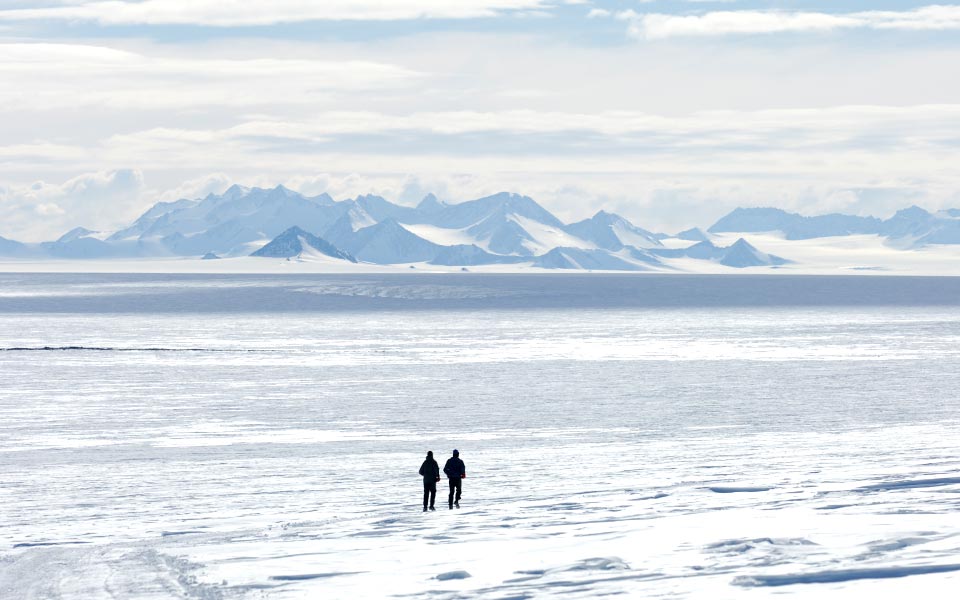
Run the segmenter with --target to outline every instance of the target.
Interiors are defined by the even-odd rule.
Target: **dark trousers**
[[[451,508],[455,502],[458,503],[461,498],[462,484],[462,480],[459,476],[455,478],[449,478],[448,482],[449,484],[449,492],[448,503]]]
[[[436,492],[436,482],[432,480],[428,482],[425,478],[424,483],[424,492],[423,505],[425,510],[428,506],[428,499],[429,501],[429,507],[434,507]]]

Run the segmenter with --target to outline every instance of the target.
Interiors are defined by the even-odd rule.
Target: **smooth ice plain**
[[[960,283],[954,278],[551,275],[266,276],[24,275],[0,275],[0,596],[5,599],[196,598],[589,598],[617,594],[639,598],[826,598],[946,597],[960,585]],[[437,513],[422,514],[418,466],[429,448],[443,461],[456,446],[468,467],[461,509],[449,511],[441,487]]]

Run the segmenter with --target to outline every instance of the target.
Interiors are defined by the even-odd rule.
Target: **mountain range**
[[[738,208],[722,218],[708,229],[709,233],[735,232],[748,233],[779,231],[789,240],[796,240],[862,234],[870,234],[882,236],[895,246],[916,248],[932,244],[960,244],[960,209],[950,209],[931,213],[917,206],[912,206],[898,212],[888,219],[847,215],[837,213],[808,217],[775,208]]]
[[[327,194],[306,196],[281,186],[269,189],[233,186],[224,192],[199,199],[157,203],[127,227],[115,232],[97,232],[79,227],[50,242],[27,244],[0,237],[0,256],[16,258],[65,258],[88,259],[157,257],[234,257],[305,258],[381,264],[427,264],[449,266],[520,264],[549,269],[648,271],[674,269],[678,260],[708,261],[731,268],[784,265],[791,261],[759,250],[741,238],[727,247],[715,245],[716,234],[779,232],[788,240],[860,234],[880,235],[894,248],[914,248],[932,244],[960,244],[960,209],[930,213],[916,206],[899,211],[890,219],[834,214],[808,217],[774,208],[737,208],[705,230],[692,228],[672,236],[638,227],[623,217],[602,210],[589,218],[567,225],[529,197],[506,192],[451,205],[429,194],[416,206],[403,206],[371,194],[337,202]]]

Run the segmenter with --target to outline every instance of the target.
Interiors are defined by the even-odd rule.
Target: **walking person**
[[[438,462],[434,459],[432,451],[428,451],[425,459],[420,468],[419,473],[423,478],[424,491],[423,500],[423,512],[427,512],[428,506],[431,511],[435,510],[436,485],[440,480],[440,472]]]
[[[449,488],[448,504],[450,509],[455,507],[459,508],[459,502],[461,498],[462,486],[462,479],[466,477],[464,463],[459,457],[459,451],[455,448],[452,453],[452,457],[447,460],[443,470],[448,478]]]

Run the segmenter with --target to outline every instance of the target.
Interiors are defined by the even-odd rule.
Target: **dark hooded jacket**
[[[436,482],[440,475],[439,465],[437,461],[431,457],[426,458],[419,470],[419,474],[423,476],[425,482]]]
[[[454,453],[454,455],[446,461],[443,471],[449,479],[461,478],[465,477],[465,466],[463,461],[459,457],[459,453]]]

